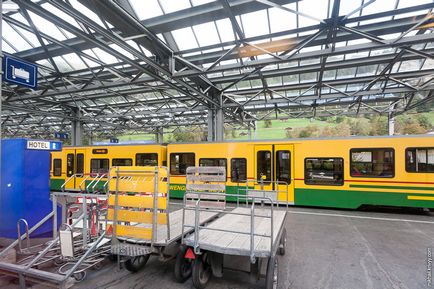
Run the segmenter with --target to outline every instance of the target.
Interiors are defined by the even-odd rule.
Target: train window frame
[[[256,153],[256,172],[257,176],[256,177],[258,182],[261,182],[262,180],[260,177],[259,170],[260,166],[258,165],[259,163],[259,154],[262,153],[269,153],[269,158],[270,162],[269,167],[270,171],[269,173],[269,177],[267,176],[265,177],[267,178],[262,181],[267,182],[271,182],[273,179],[273,154],[271,150],[258,150]]]
[[[291,161],[292,157],[291,152],[290,150],[276,150],[275,155],[275,163],[276,161],[275,168],[275,178],[276,180],[286,182],[288,185],[291,184]],[[289,154],[289,161],[288,178],[284,180],[278,180],[278,178],[277,178],[280,172],[279,164],[280,162],[278,156],[278,152],[287,153]]]
[[[133,162],[132,158],[113,158],[111,161],[112,166],[129,166],[133,166]],[[124,161],[128,161],[131,163],[128,165],[127,163],[126,165],[114,164],[115,161],[122,161],[120,160]]]
[[[203,160],[212,160],[214,161],[219,160],[223,160],[225,162],[225,166],[224,164],[226,175],[227,173],[227,159],[225,158],[200,158],[199,161],[199,166],[202,166],[201,163]],[[213,164],[213,167],[220,167],[218,166],[214,166]]]
[[[135,158],[135,162],[136,166],[153,166],[153,165],[138,164],[138,157],[142,155],[155,155],[156,157],[156,164],[155,166],[158,166],[158,160],[159,158],[158,153],[136,153]]]
[[[75,172],[75,154],[73,153],[68,153],[66,156],[66,176],[69,177],[73,176]],[[70,157],[72,157],[72,162],[69,161],[71,161]]]
[[[428,150],[434,150],[434,147],[407,147],[405,150],[405,169],[407,173],[416,173],[420,174],[427,173],[434,173],[434,170],[430,171],[415,171],[409,170],[408,161],[408,151],[413,150],[426,150],[427,158],[427,163],[428,161]]]
[[[84,174],[84,161],[85,163],[84,154],[82,153],[77,153],[76,156],[76,174]]]
[[[54,158],[53,161],[53,176],[61,176],[62,174],[62,159],[60,158]],[[59,173],[56,173],[57,169],[59,169]],[[57,160],[59,165],[57,166],[56,164]]]
[[[90,173],[93,174],[99,174],[102,172],[93,172],[92,166],[92,162],[95,161],[107,161],[107,172],[101,173],[103,174],[107,174],[109,172],[110,168],[110,159],[108,158],[91,158],[90,161]]]
[[[340,157],[306,157],[304,160],[304,183],[305,185],[324,186],[343,186],[345,182],[345,163],[344,158]],[[313,183],[307,182],[306,176],[307,172],[306,167],[307,169],[307,161],[313,159],[321,159],[330,160],[328,159],[340,160],[342,163],[342,177],[339,183]],[[333,174],[335,174],[335,171],[333,171]]]
[[[354,178],[378,178],[382,179],[386,178],[394,178],[395,176],[396,164],[396,160],[395,162],[396,156],[395,149],[391,147],[376,147],[374,148],[351,148],[349,153],[350,169],[350,176]],[[390,176],[372,175],[357,175],[353,174],[353,164],[352,153],[355,152],[374,151],[377,150],[392,151],[393,155],[391,165],[392,163],[392,175]],[[373,164],[373,161],[369,162]]]
[[[231,158],[230,166],[231,174],[231,182],[234,183],[244,183],[246,182],[248,178],[247,173],[247,159],[245,158]],[[234,165],[234,161],[239,161],[242,160],[245,162],[244,169],[244,174],[246,177],[246,179],[244,180],[239,179],[241,178],[235,178],[234,175],[234,171],[233,169]]]
[[[186,174],[186,172],[185,173],[181,173],[179,168],[179,166],[177,171],[175,171],[173,170],[173,166],[174,162],[172,160],[172,156],[179,155],[193,155],[193,165],[191,166],[195,166],[196,162],[196,157],[194,152],[172,152],[174,153],[170,153],[169,159],[170,163],[170,174],[172,175],[181,176],[185,176]],[[187,169],[187,165],[185,168],[185,170]],[[175,165],[176,167],[176,164]]]

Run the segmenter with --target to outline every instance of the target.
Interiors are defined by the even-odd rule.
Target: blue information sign
[[[55,132],[54,135],[55,138],[58,139],[68,139],[69,137],[70,136],[66,133],[59,132]]]
[[[3,59],[3,72],[4,70],[3,79],[6,81],[16,84],[28,87],[35,89],[37,88],[37,66],[34,64],[6,55],[5,55]]]
[[[115,138],[110,138],[110,143],[119,143],[119,139]]]

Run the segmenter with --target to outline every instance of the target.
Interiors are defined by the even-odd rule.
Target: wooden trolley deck
[[[168,231],[166,225],[158,225],[156,232],[156,238],[153,244],[155,246],[164,246],[178,240],[184,235],[192,232],[194,228],[186,229],[182,233],[182,213],[183,215],[182,209],[169,213],[169,219],[170,239],[168,239],[167,232]],[[200,224],[203,224],[210,221],[216,217],[217,217],[218,213],[214,212],[201,212],[199,220]],[[116,237],[120,240],[131,243],[144,245],[146,244],[150,244],[150,240],[141,239],[137,238]],[[194,226],[194,211],[188,211],[185,215],[185,223],[191,225],[189,226]],[[137,226],[145,227],[141,223]],[[152,226],[148,226],[149,228]]]
[[[224,254],[250,256],[250,237],[248,234],[250,231],[250,225],[251,217],[247,215],[251,213],[250,208],[239,207],[222,216],[205,227],[200,229],[199,234],[199,245],[201,249],[208,250]],[[268,207],[267,209],[256,208],[254,222],[255,234],[262,235],[269,235],[271,231],[271,224],[270,219],[271,211]],[[268,257],[272,254],[271,247],[270,237],[255,236],[254,241],[254,253],[256,257]],[[281,240],[278,237],[285,221],[286,211],[273,210],[273,234],[274,246]],[[190,235],[184,239],[184,243],[189,246],[194,246],[194,235]],[[227,230],[229,229],[234,232],[225,232],[217,230]]]

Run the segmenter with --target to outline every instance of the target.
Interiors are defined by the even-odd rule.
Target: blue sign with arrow
[[[28,87],[35,89],[37,88],[37,66],[34,64],[6,55],[5,55],[3,59],[3,80],[16,84]]]

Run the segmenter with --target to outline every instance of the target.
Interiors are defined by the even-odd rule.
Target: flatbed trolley
[[[136,272],[145,266],[151,254],[159,256],[163,259],[171,257],[170,250],[165,250],[172,245],[177,246],[183,234],[182,225],[183,209],[171,211],[169,203],[169,175],[166,167],[112,167],[109,173],[109,188],[107,221],[106,226],[107,233],[111,238],[111,254],[117,257],[118,262],[123,261],[126,269],[132,272]],[[210,221],[219,214],[215,212],[202,211],[198,217],[198,223],[203,224]],[[184,215],[184,222],[193,225],[195,221],[195,215],[193,211]],[[193,227],[183,233],[193,232]]]
[[[280,208],[277,200],[278,194],[288,193],[288,187],[286,183],[286,189],[273,191],[255,190],[251,183],[246,182],[246,194],[224,194],[225,198],[237,199],[234,209],[214,208],[213,212],[219,213],[220,217],[205,225],[196,222],[192,225],[184,223],[182,228],[194,230],[194,233],[189,235],[182,239],[184,254],[177,257],[191,260],[192,264],[192,273],[193,283],[196,288],[205,288],[212,275],[218,277],[222,277],[224,268],[241,271],[248,272],[253,282],[258,281],[260,277],[265,277],[265,288],[277,288],[278,280],[278,261],[277,254],[284,255],[286,243],[286,230],[284,226],[287,215],[286,211],[287,205]],[[195,216],[205,210],[210,211],[202,207],[201,199],[208,197],[205,193],[189,191],[184,198],[184,212],[194,212]],[[274,187],[279,188],[285,187],[284,182],[277,182]],[[195,198],[197,202],[193,203],[188,198]]]

